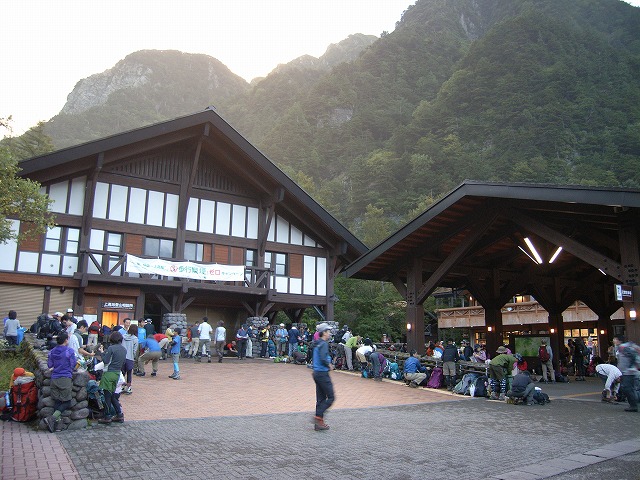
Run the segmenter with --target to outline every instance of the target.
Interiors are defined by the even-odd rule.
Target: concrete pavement
[[[2,478],[79,478],[83,479],[234,478],[252,479],[275,478],[401,479],[554,478],[604,478],[590,475],[603,472],[607,478],[637,479],[640,471],[640,415],[623,411],[624,405],[610,405],[599,402],[600,380],[541,387],[553,398],[549,405],[529,407],[460,396],[424,389],[410,389],[395,381],[373,382],[345,372],[332,372],[337,400],[325,418],[332,428],[325,432],[314,432],[311,421],[314,404],[314,388],[309,368],[263,361],[226,359],[222,364],[198,364],[182,359],[181,366],[183,380],[175,381],[166,377],[171,373],[170,361],[161,362],[158,376],[139,378],[134,379],[133,395],[122,397],[126,423],[106,426],[96,425],[84,431],[58,433],[34,432],[24,425],[2,423]],[[50,440],[59,455],[55,460],[33,452],[50,447],[33,442],[13,449],[17,431],[22,437]],[[24,464],[35,455],[37,461],[29,476],[5,476],[5,461]],[[68,459],[63,475],[54,477],[52,472]],[[88,457],[89,450],[101,453]],[[48,471],[42,464],[53,465]]]

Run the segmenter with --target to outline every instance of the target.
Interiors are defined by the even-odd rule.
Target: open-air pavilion
[[[514,295],[531,294],[548,313],[548,329],[553,350],[558,353],[562,340],[563,312],[577,300],[584,302],[597,316],[598,329],[611,339],[611,315],[624,305],[626,336],[635,341],[640,340],[640,329],[634,315],[640,306],[640,289],[638,282],[640,259],[638,224],[640,209],[640,191],[627,189],[521,184],[488,183],[465,181],[419,216],[348,266],[343,272],[349,277],[392,282],[407,302],[406,312],[408,346],[424,354],[424,300],[439,287],[463,288],[471,292],[484,308],[488,350],[494,351],[502,340],[502,308]],[[616,285],[629,286],[625,289],[625,302],[616,299]]]

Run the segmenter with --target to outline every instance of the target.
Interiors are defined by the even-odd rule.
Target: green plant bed
[[[22,346],[17,348],[0,348],[0,391],[5,391],[9,389],[9,383],[12,375],[15,368],[21,367],[33,372],[35,367],[32,360],[28,359]]]

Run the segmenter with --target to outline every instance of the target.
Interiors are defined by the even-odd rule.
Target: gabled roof
[[[148,126],[64,149],[20,162],[20,175],[45,183],[92,172],[96,165],[100,167],[147,152],[167,147],[189,144],[194,147],[202,139],[202,149],[207,151],[245,182],[254,186],[258,196],[283,198],[279,205],[304,224],[322,230],[320,237],[335,239],[335,244],[342,244],[341,255],[350,261],[367,250],[366,246],[360,241],[281,170],[211,108],[201,112]]]
[[[539,270],[550,276],[561,275],[579,279],[594,267],[583,261],[586,256],[595,263],[606,258],[618,260],[619,254],[618,231],[621,211],[640,209],[640,190],[528,184],[489,183],[465,181],[405,226],[350,264],[343,272],[346,276],[365,279],[386,280],[397,278],[405,279],[408,266],[418,258],[422,263],[424,272],[433,272],[455,252],[461,252],[470,236],[490,225],[458,260],[451,264],[438,285],[456,287],[464,286],[468,275],[497,268],[515,275],[530,270],[533,263],[518,247],[525,246],[523,239],[529,236],[543,253],[545,264]],[[547,262],[561,241],[551,242],[549,238],[562,239],[587,246],[593,251],[581,255],[582,260],[564,251],[551,266]],[[602,265],[609,275],[615,276],[616,272],[606,269],[612,266]]]

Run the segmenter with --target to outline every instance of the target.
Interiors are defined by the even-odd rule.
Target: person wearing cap
[[[551,382],[555,384],[555,375],[552,360],[553,362],[553,353],[551,347],[547,343],[546,339],[542,339],[540,345],[538,353],[538,357],[540,361],[542,370],[542,376],[541,380],[545,383]],[[549,377],[547,380],[547,371],[549,371]]]
[[[322,323],[317,326],[317,331],[319,334],[319,339],[314,341],[313,358],[312,369],[313,367],[313,377],[316,387],[316,406],[314,420],[314,429],[317,431],[324,430],[328,430],[329,426],[324,421],[324,415],[327,409],[331,406],[335,399],[333,386],[328,372],[333,369],[329,351],[328,340],[331,335],[331,327],[326,323]]]
[[[499,400],[504,401],[507,389],[507,378],[508,372],[512,372],[516,359],[513,355],[507,353],[507,348],[501,345],[497,350],[497,355],[489,362],[489,381],[491,388],[490,400]]]
[[[68,308],[66,312],[66,316],[67,316],[72,320],[74,324],[77,324],[78,320],[77,319],[74,315],[74,311],[73,308]]]
[[[278,328],[275,333],[277,350],[277,356],[283,356],[287,354],[288,333],[285,327],[285,323],[280,323]]]

